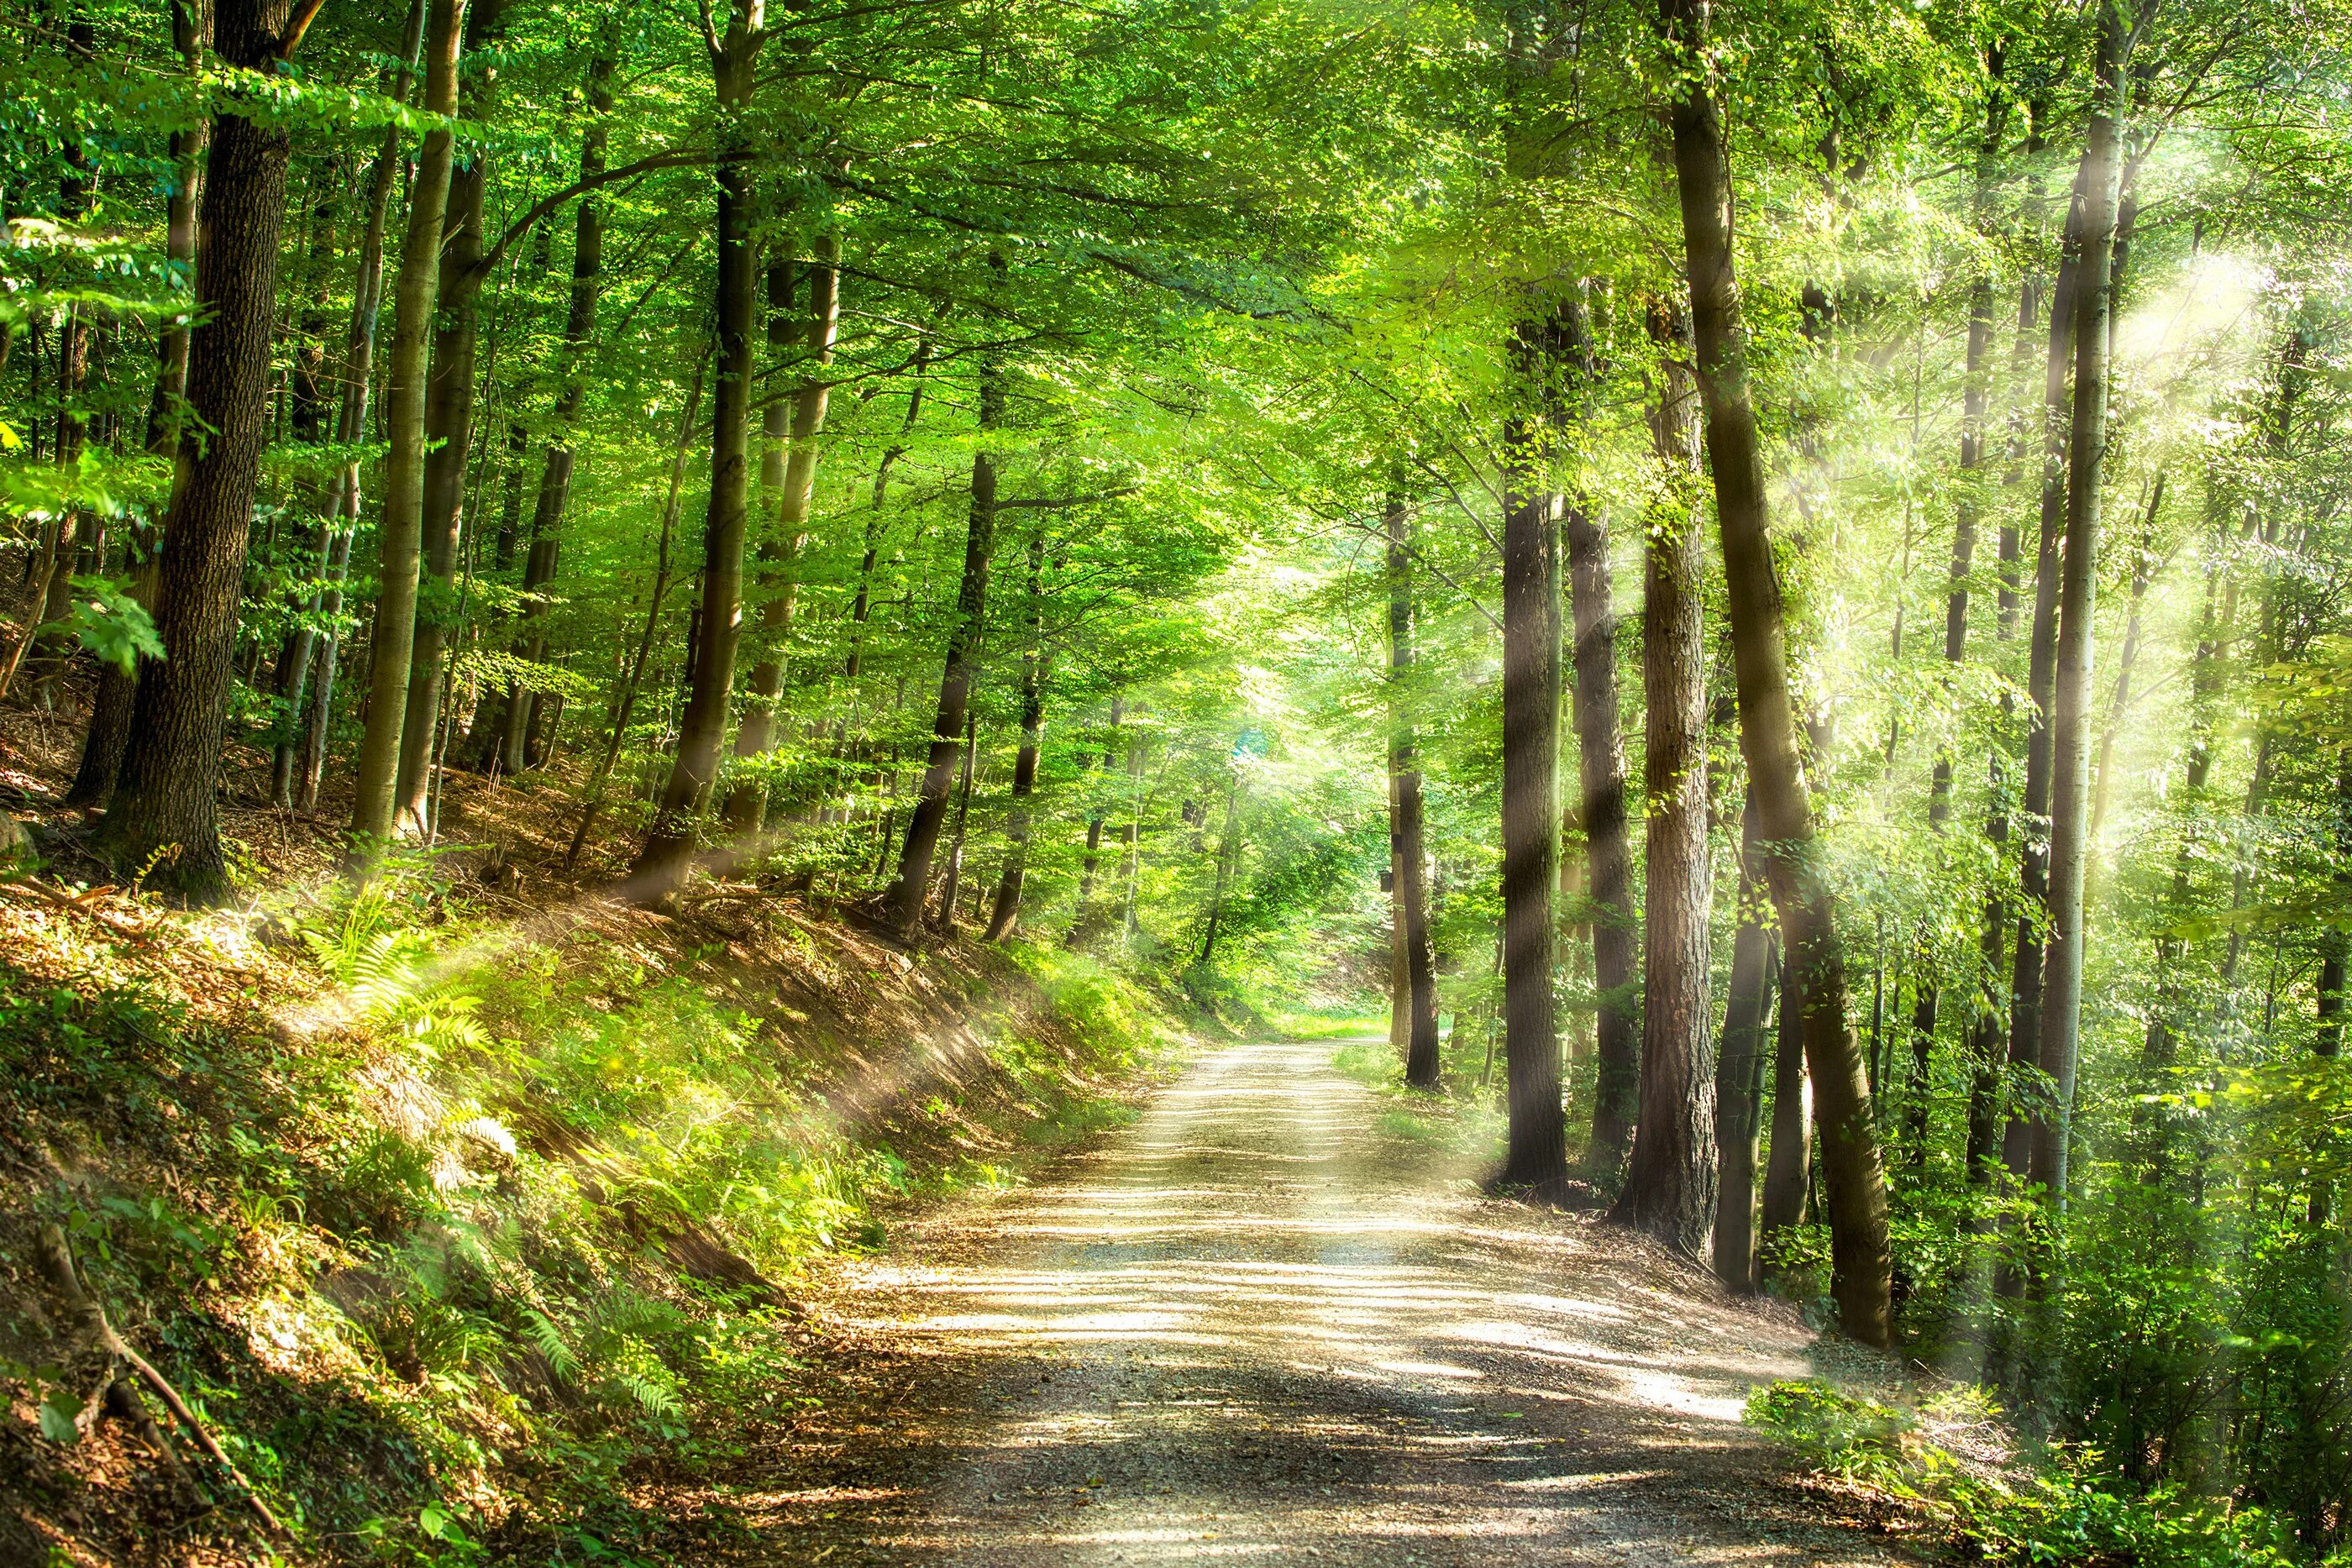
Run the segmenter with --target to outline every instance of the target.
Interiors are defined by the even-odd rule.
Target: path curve
[[[1738,1416],[1756,1382],[1805,1374],[1808,1334],[1772,1311],[1735,1302],[1645,1245],[1589,1220],[1483,1199],[1454,1157],[1435,1154],[1390,1103],[1333,1071],[1329,1043],[1252,1043],[1209,1052],[1154,1098],[1139,1119],[1045,1186],[950,1214],[849,1270],[823,1313],[884,1366],[865,1406],[813,1420],[802,1446],[826,1451],[814,1468],[733,1498],[763,1562],[944,1563],[991,1568],[1226,1562],[1322,1564],[1857,1564],[1905,1560],[1880,1539],[1821,1524]]]

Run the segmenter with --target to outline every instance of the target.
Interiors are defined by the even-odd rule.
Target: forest
[[[1265,1037],[1375,1014],[1374,1091],[1469,1143],[1485,1197],[1639,1238],[1695,1291],[1792,1313],[1889,1383],[1778,1383],[1748,1416],[1979,1561],[2321,1563],[2352,1550],[2352,1080],[2340,1054],[2352,929],[2352,17],[2327,0],[19,0],[0,39],[0,1284],[34,1323],[81,1323],[109,1369],[92,1396],[33,1328],[0,1334],[15,1464],[68,1473],[102,1428],[209,1512],[213,1556],[138,1556],[13,1498],[26,1561],[619,1561],[630,1465],[691,1462],[773,1343],[803,1270],[884,1234],[864,1195],[928,1183],[910,1105],[950,1144],[977,1078],[908,1089],[879,1055],[952,1023],[1009,1099],[1078,1124],[1147,1077],[1145,1039]],[[240,1350],[270,1291],[318,1314],[392,1458],[335,1475],[289,1374]],[[2003,1437],[1999,1479],[1922,1445],[1966,1412]],[[651,1284],[621,1234],[658,1235],[693,1289]],[[485,1479],[534,1447],[562,1482]]]

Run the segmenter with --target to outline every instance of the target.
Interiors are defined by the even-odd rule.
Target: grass
[[[601,909],[571,925],[508,924],[420,862],[392,866],[368,888],[265,910],[261,943],[222,917],[156,922],[135,939],[62,912],[19,923],[0,955],[0,1148],[35,1177],[0,1203],[0,1295],[35,1300],[38,1228],[64,1226],[92,1287],[212,1422],[233,1458],[322,1561],[403,1563],[646,1560],[662,1520],[630,1502],[625,1478],[650,1460],[682,1477],[724,1466],[747,1425],[788,1417],[803,1399],[793,1295],[827,1255],[884,1245],[889,1215],[911,1201],[1015,1185],[1055,1152],[1127,1121],[1129,1087],[1173,1058],[1183,1039],[1157,999],[1122,975],[1058,948],[937,949],[909,967],[850,931],[777,908],[725,929]],[[151,1526],[118,1482],[145,1461],[99,1455],[114,1425],[84,1437],[53,1421],[16,1485],[41,1490],[32,1518],[78,1513],[121,1548]],[[33,1323],[0,1325],[0,1398],[78,1409],[85,1394]],[[235,1531],[226,1509],[203,1528]]]

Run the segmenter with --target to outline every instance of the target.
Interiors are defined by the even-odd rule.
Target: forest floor
[[[725,1482],[642,1500],[682,1520],[667,1546],[691,1563],[1055,1564],[1237,1561],[1314,1563],[1872,1563],[1911,1560],[1864,1519],[1790,1478],[1788,1459],[1738,1420],[1752,1385],[1807,1374],[1812,1338],[1782,1310],[1738,1303],[1654,1248],[1593,1220],[1482,1197],[1475,1162],[1333,1068],[1329,1042],[1233,1044],[1205,1053],[1142,1114],[1034,1189],[948,1207],[836,1272],[811,1310],[827,1342],[824,1404],[750,1452]]]

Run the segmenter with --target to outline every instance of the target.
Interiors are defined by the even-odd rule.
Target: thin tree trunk
[[[1673,1249],[1696,1261],[1706,1248],[1717,1199],[1716,1101],[1708,989],[1710,879],[1707,847],[1706,699],[1702,608],[1705,509],[1699,473],[1700,440],[1697,399],[1689,363],[1689,324],[1678,308],[1654,301],[1648,327],[1660,356],[1660,397],[1652,417],[1660,492],[1645,530],[1643,618],[1645,862],[1642,1052],[1638,1071],[1639,1114],[1625,1182],[1612,1218],[1653,1234]]]
[[[2129,608],[2105,722],[2102,728],[2095,776],[2095,782],[2087,834],[2090,850],[2095,854],[2113,795],[2115,744],[2130,705],[2132,675],[2142,643],[2144,602],[2157,570],[2156,532],[2166,493],[2166,474],[2159,468],[2148,493],[2129,592]]]
[[[722,157],[716,173],[718,256],[715,311],[718,340],[710,497],[704,534],[700,632],[675,761],[631,876],[638,900],[651,904],[674,897],[690,869],[701,805],[716,778],[728,722],[740,626],[749,483],[749,413],[756,370],[752,330],[758,311],[759,274],[751,204],[749,131],[740,120],[753,89],[753,68],[762,37],[763,0],[735,0],[725,39],[711,55],[722,123]]]
[[[1805,1223],[1812,1156],[1812,1088],[1804,1053],[1803,1001],[1801,977],[1788,967],[1783,950],[1778,977],[1779,1008],[1773,1042],[1774,1100],[1767,1166],[1762,1186],[1759,1222],[1762,1251],[1769,1257],[1785,1232]]]
[[[1743,805],[1737,927],[1724,1027],[1716,1075],[1718,1195],[1711,1242],[1711,1261],[1717,1279],[1736,1293],[1749,1294],[1757,1291],[1757,1169],[1760,1147],[1760,1092],[1766,1051],[1764,1034],[1772,937],[1767,924],[1767,899],[1756,810],[1751,793]]]
[[[1028,641],[1023,664],[1021,732],[1006,824],[1007,852],[983,939],[999,942],[1013,931],[1019,915],[1031,826],[1031,800],[1034,790],[1042,729],[1045,685],[1050,667],[1050,653],[1044,643],[1044,602],[1045,539],[1042,526],[1032,528],[1028,542],[1026,587]]]
[[[1213,966],[1225,904],[1238,860],[1240,844],[1238,818],[1241,776],[1238,764],[1232,767],[1226,804],[1217,855],[1215,874],[1206,917],[1203,944],[1196,962],[1204,968]]]
[[[267,428],[267,397],[290,139],[288,131],[225,111],[214,120],[204,193],[187,389],[190,429],[184,431],[159,576],[154,620],[166,655],[142,674],[116,791],[105,824],[105,843],[118,862],[195,901],[216,902],[230,892],[217,831],[215,789],[254,493]],[[277,70],[289,0],[220,0],[215,14],[222,62],[267,73]]]
[[[1400,1045],[1409,1087],[1436,1089],[1441,1071],[1433,954],[1430,931],[1423,781],[1417,761],[1417,739],[1411,717],[1414,659],[1414,604],[1412,575],[1412,517],[1402,493],[1391,490],[1385,506],[1386,560],[1390,653],[1389,685],[1390,770],[1394,794],[1391,831],[1393,946],[1402,962],[1402,985],[1391,984],[1391,1011],[1406,1020]]]
[[[584,397],[586,360],[601,291],[604,232],[601,207],[592,194],[583,193],[576,206],[572,274],[562,357],[566,373],[552,411],[554,429],[546,446],[525,557],[521,626],[513,647],[514,653],[534,664],[544,663],[547,652],[543,595],[560,566],[562,528],[576,464],[572,437]],[[583,183],[603,172],[613,98],[611,82],[615,65],[607,39],[589,66],[585,94],[591,119],[583,141],[580,167]],[[531,764],[530,742],[538,727],[538,694],[519,679],[509,686],[502,731],[502,770],[512,778]]]
[[[1097,769],[1097,799],[1089,812],[1080,884],[1072,923],[1066,938],[1066,946],[1076,946],[1086,938],[1097,870],[1101,841],[1107,821],[1111,769],[1116,759],[1125,706],[1123,698],[1114,696]]]
[[[926,770],[905,831],[896,877],[885,898],[886,919],[907,938],[916,936],[952,784],[957,749],[977,672],[996,516],[997,474],[993,456],[984,445],[975,450],[972,460],[966,543],[955,612],[947,645]],[[1004,396],[1002,366],[992,359],[982,365],[977,423],[983,444],[1002,420]]]
[[[439,280],[439,255],[454,160],[454,131],[444,124],[426,131],[410,184],[411,204],[394,292],[394,322],[384,391],[389,439],[378,553],[379,593],[373,623],[367,712],[356,771],[352,831],[363,854],[372,853],[397,831],[398,771],[416,619],[423,521],[427,352]],[[423,109],[431,115],[454,116],[466,0],[429,0]]]
[[[1623,1164],[1639,1103],[1641,1022],[1636,998],[1639,952],[1631,893],[1631,849],[1616,663],[1616,627],[1606,521],[1582,497],[1570,497],[1560,529],[1568,559],[1574,678],[1572,710],[1577,737],[1595,988],[1599,998],[1594,1040],[1598,1071],[1587,1163],[1602,1179],[1613,1178]]]
[[[464,511],[466,470],[473,439],[487,179],[487,151],[479,149],[451,174],[447,193],[425,413],[425,453],[420,513],[424,559],[396,773],[395,821],[402,833],[425,838],[429,831],[431,766],[442,704],[445,658],[457,628],[448,601],[457,578]],[[499,47],[505,0],[469,0],[463,52],[470,60]],[[484,120],[491,99],[494,73],[486,63],[468,71],[464,99],[467,119]]]
[[[2077,179],[2062,236],[2060,261],[2050,300],[2044,397],[2043,474],[2029,659],[2026,764],[2021,813],[2023,823],[2018,913],[2011,978],[2008,1061],[2014,1087],[2017,1070],[2038,1064],[2043,974],[2043,941],[2049,905],[2047,841],[2034,825],[2049,813],[2060,570],[2059,544],[2065,509],[2065,444],[2073,400],[2071,349],[2083,246],[2084,197]],[[2032,1136],[2031,1123],[2013,1108],[2003,1136],[2003,1166],[2016,1182],[2026,1177]],[[2003,1272],[2004,1291],[2021,1282]]]
[[[1707,76],[1695,67],[1670,110],[1701,390],[1724,559],[1741,725],[1741,743],[1768,845],[1769,877],[1786,937],[1789,968],[1800,980],[1805,1047],[1822,1136],[1822,1185],[1832,1233],[1832,1290],[1843,1332],[1865,1344],[1883,1347],[1890,1342],[1891,1260],[1884,1170],[1862,1055],[1847,1021],[1844,957],[1837,928],[1835,899],[1819,867],[1788,682],[1782,604],[1767,531],[1767,496],[1757,424],[1750,397],[1731,240],[1731,192],[1722,122]],[[1704,59],[1706,0],[1661,0],[1667,40],[1696,61]]]
[[[975,778],[977,751],[976,714],[967,708],[961,742],[961,775],[956,818],[936,924],[942,933],[951,933],[955,926],[971,799]]]
[[[837,235],[820,236],[809,274],[810,310],[804,340],[813,368],[791,404],[789,445],[784,460],[774,528],[761,548],[760,630],[762,654],[753,672],[735,748],[738,759],[756,759],[774,743],[776,706],[783,688],[787,650],[795,615],[798,583],[793,575],[806,547],[817,470],[818,443],[827,413],[830,388],[824,379],[838,333],[839,284]],[[738,839],[755,839],[761,830],[768,804],[765,782],[748,775],[730,794],[725,810],[729,826]]]
[[[1551,457],[1545,385],[1559,360],[1559,328],[1549,310],[1530,300],[1508,346],[1522,406],[1506,421],[1503,552],[1503,707],[1501,835],[1507,1138],[1502,1181],[1546,1200],[1562,1192],[1566,1179],[1565,1134],[1553,984],[1559,811],[1558,772],[1560,622],[1558,532],[1549,472]]]
[[[603,805],[606,786],[624,747],[670,585],[672,546],[679,514],[686,460],[697,421],[710,355],[709,343],[697,358],[694,378],[680,417],[659,531],[655,572],[647,591],[646,620],[621,685],[607,747],[589,781],[581,815],[562,863],[567,874],[575,863]]]
[[[2036,1117],[2028,1178],[2063,1210],[2068,1177],[2068,1144],[2078,1055],[2084,943],[2084,884],[2088,841],[2090,707],[2097,564],[2106,449],[2113,268],[2122,161],[2123,71],[2126,36],[2116,0],[2104,0],[2099,13],[2094,102],[2079,182],[2084,207],[2082,259],[2076,300],[2074,396],[2068,465],[2064,551],[2058,616],[2048,897],[2050,914],[2038,1061],[2052,1087],[2048,1114]]]

